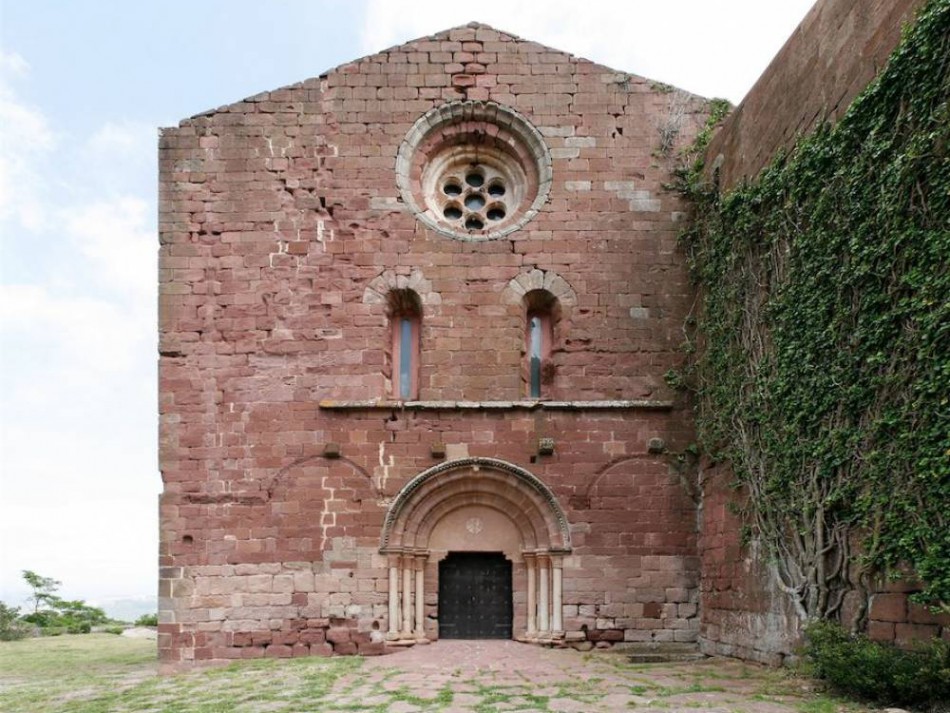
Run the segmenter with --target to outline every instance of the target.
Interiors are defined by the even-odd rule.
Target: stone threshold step
[[[675,643],[652,643],[650,644],[636,644],[624,646],[623,653],[631,663],[640,664],[684,662],[702,660],[708,657],[700,652],[697,644]]]

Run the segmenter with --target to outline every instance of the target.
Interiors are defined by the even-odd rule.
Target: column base
[[[415,645],[420,642],[413,638],[400,638],[393,640],[387,640],[387,646],[398,647],[410,647]]]
[[[517,636],[516,640],[526,643],[542,645],[548,645],[556,642],[565,640],[566,636],[564,631],[550,631],[540,632],[525,633]]]

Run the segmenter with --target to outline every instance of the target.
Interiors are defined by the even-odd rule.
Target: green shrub
[[[19,608],[9,606],[0,601],[0,641],[7,641],[18,640],[26,637],[29,633],[29,628],[19,615]]]
[[[871,641],[865,636],[851,636],[839,625],[829,622],[817,622],[806,629],[806,655],[811,665],[813,675],[828,682],[835,688],[844,693],[885,704],[921,707],[950,702],[950,643],[937,640],[913,650],[903,650],[892,645]]]
[[[102,609],[88,604],[82,600],[66,600],[55,594],[61,584],[58,580],[40,575],[30,570],[23,570],[23,579],[34,590],[30,599],[33,603],[33,612],[22,617],[22,621],[38,627],[43,635],[53,636],[65,633],[78,634],[91,632],[92,626],[105,624],[110,621]]]
[[[135,626],[150,627],[156,627],[158,624],[158,618],[157,614],[147,614],[139,617],[135,622]]]
[[[100,608],[90,606],[81,601],[70,601],[54,598],[53,605],[56,609],[44,609],[24,616],[23,620],[38,627],[43,635],[58,635],[62,633],[78,634],[83,633],[90,633],[92,626],[106,624],[109,620]]]

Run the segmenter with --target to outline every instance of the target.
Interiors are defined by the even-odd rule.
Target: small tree
[[[23,578],[33,591],[33,595],[28,599],[33,602],[34,608],[33,613],[38,614],[41,608],[45,608],[49,607],[54,599],[58,599],[55,594],[61,585],[61,582],[50,577],[44,577],[30,570],[23,570],[22,574]]]
[[[135,626],[148,627],[156,627],[158,624],[158,618],[157,614],[146,614],[139,617],[135,622]]]
[[[52,578],[42,576],[30,570],[23,570],[23,578],[33,590],[33,594],[29,599],[34,603],[34,611],[23,617],[23,621],[36,625],[46,634],[75,633],[88,633],[94,625],[106,623],[108,618],[102,609],[87,604],[82,600],[66,600],[54,594],[62,583]]]
[[[57,598],[55,605],[57,612],[60,626],[64,626],[69,633],[89,633],[93,625],[100,625],[108,622],[108,618],[103,609],[86,604],[83,600],[64,600]]]

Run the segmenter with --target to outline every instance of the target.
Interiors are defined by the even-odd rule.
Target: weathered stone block
[[[895,625],[895,634],[894,641],[898,646],[907,647],[919,642],[926,642],[936,637],[940,634],[940,628],[935,625],[919,624],[899,623]]]
[[[381,642],[374,642],[364,641],[358,643],[357,651],[360,655],[367,656],[375,656],[387,653],[385,643]]]
[[[892,622],[901,622],[906,620],[907,616],[907,598],[905,594],[897,593],[892,594],[877,594],[872,596],[869,614],[869,619],[874,620]]]
[[[332,656],[334,652],[332,645],[325,643],[317,643],[310,645],[310,654],[314,656]]]
[[[331,628],[326,631],[326,641],[335,644],[345,643],[351,641],[351,633],[350,629],[342,628]]]
[[[263,651],[266,658],[289,658],[293,656],[293,650],[291,646],[283,645],[270,645]]]

